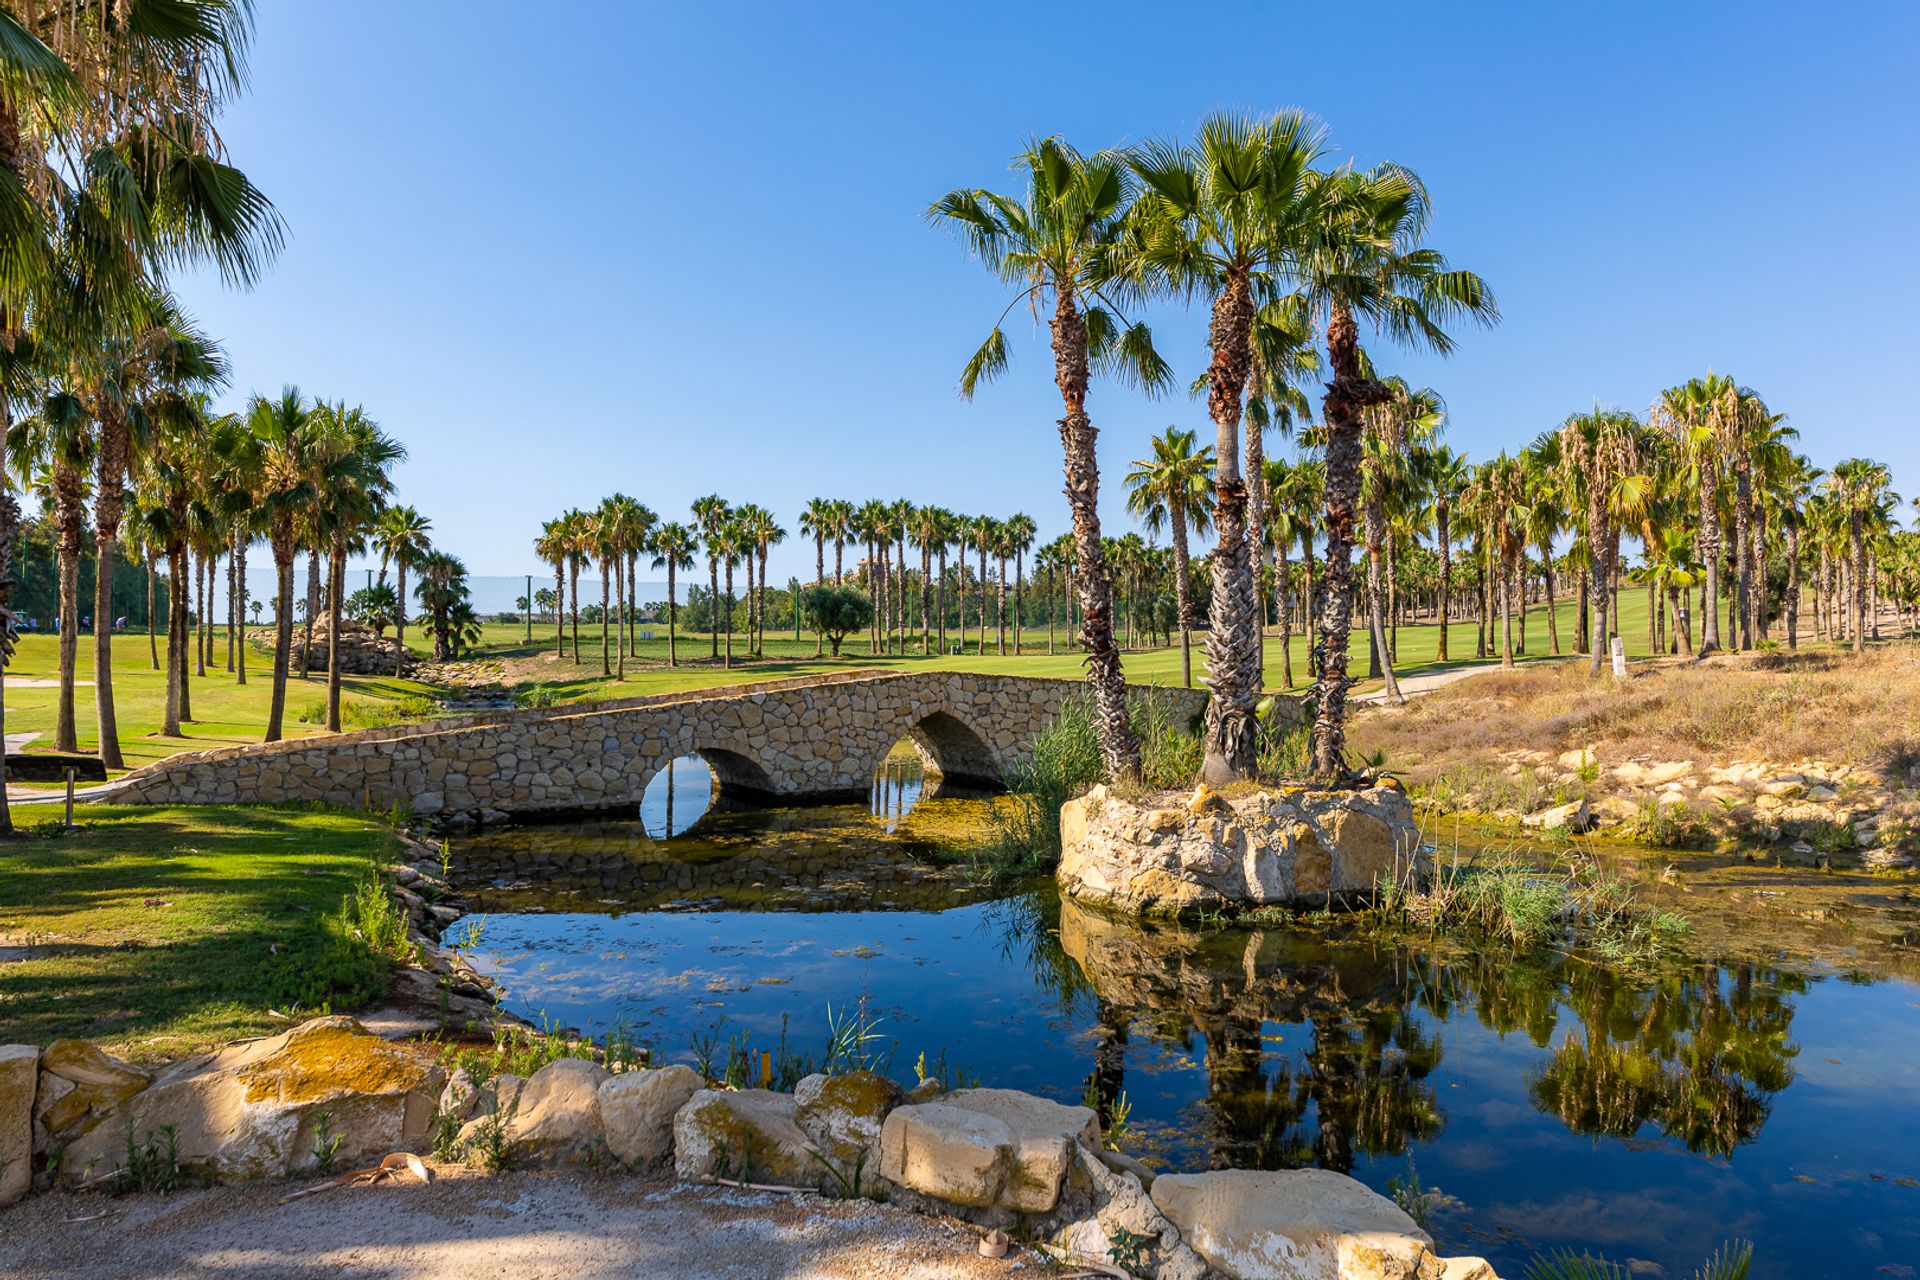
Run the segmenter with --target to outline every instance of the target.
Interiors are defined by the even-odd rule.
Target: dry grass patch
[[[1407,707],[1373,709],[1356,721],[1351,737],[1359,751],[1385,753],[1388,767],[1424,782],[1445,768],[1475,761],[1487,763],[1515,750],[1590,751],[1594,760],[1609,764],[1631,757],[1704,763],[1738,760],[1796,761],[1810,759],[1870,770],[1902,782],[1920,760],[1920,649],[1900,645],[1857,657],[1829,652],[1789,653],[1782,651],[1636,666],[1629,680],[1589,679],[1583,662],[1477,676],[1415,699]]]

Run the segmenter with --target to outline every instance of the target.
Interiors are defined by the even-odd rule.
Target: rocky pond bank
[[[306,1178],[298,1193],[380,1176],[431,1181],[435,1166],[399,1153],[456,1152],[470,1164],[553,1167],[601,1178],[672,1171],[680,1181],[805,1197],[870,1198],[973,1225],[980,1253],[1014,1260],[1028,1249],[1060,1262],[1161,1279],[1490,1280],[1493,1271],[1478,1258],[1438,1258],[1427,1235],[1399,1207],[1347,1176],[1322,1170],[1227,1170],[1158,1176],[1106,1146],[1095,1111],[1001,1088],[945,1089],[932,1080],[909,1092],[866,1070],[804,1076],[791,1091],[721,1088],[684,1065],[616,1070],[589,1059],[560,1058],[523,1077],[505,1072],[481,1083],[445,1065],[432,1044],[381,1039],[347,1016],[315,1018],[278,1036],[238,1044],[149,1074],[81,1041],[0,1048],[0,1190],[9,1201],[54,1185],[109,1190],[163,1190],[186,1183]]]

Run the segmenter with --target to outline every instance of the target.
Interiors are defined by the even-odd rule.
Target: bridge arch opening
[[[935,712],[910,725],[878,762],[871,783],[869,810],[885,829],[892,832],[919,802],[951,790],[998,789],[1002,784],[996,762],[984,741],[964,722],[948,712]]]
[[[650,779],[641,798],[640,815],[645,832],[653,838],[668,838],[686,833],[706,814],[718,808],[765,804],[772,798],[773,785],[762,767],[745,754],[721,748],[700,748],[671,760]]]

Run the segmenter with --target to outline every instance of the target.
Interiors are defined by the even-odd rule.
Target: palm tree
[[[934,553],[938,548],[942,575],[939,630],[944,644],[944,572],[945,548],[950,539],[949,532],[950,514],[935,506],[926,505],[915,508],[908,522],[909,537],[921,553],[920,607],[922,630],[920,647],[922,656],[927,656],[933,639],[934,627],[931,605],[932,580]]]
[[[581,660],[579,629],[578,579],[580,568],[589,562],[596,533],[593,516],[579,509],[571,509],[562,516],[562,532],[567,562],[569,611],[572,657],[577,665]]]
[[[1264,635],[1267,616],[1266,571],[1277,548],[1269,537],[1271,521],[1267,518],[1271,499],[1266,476],[1265,434],[1272,429],[1284,440],[1292,436],[1297,425],[1309,418],[1311,409],[1299,382],[1319,372],[1319,358],[1313,347],[1313,334],[1304,311],[1284,300],[1264,306],[1255,316],[1251,345],[1253,358],[1247,399],[1246,472],[1248,479],[1248,525],[1255,582],[1257,630],[1256,658],[1264,685]],[[1290,669],[1290,656],[1283,653],[1283,665]]]
[[[1802,593],[1801,570],[1801,537],[1807,522],[1805,508],[1809,497],[1824,473],[1802,455],[1790,455],[1790,462],[1779,471],[1775,496],[1781,508],[1779,519],[1782,528],[1788,579],[1785,591],[1787,642],[1789,649],[1797,649],[1800,599]]]
[[[745,553],[749,541],[736,512],[725,520],[708,540],[707,549],[710,563],[718,562],[724,566],[725,602],[716,600],[715,605],[721,612],[724,635],[723,665],[730,670],[732,663],[732,632],[734,605],[733,570]]]
[[[677,666],[676,638],[677,610],[676,579],[678,570],[691,570],[696,566],[695,554],[699,545],[698,538],[693,530],[676,522],[661,524],[655,531],[650,541],[650,549],[654,554],[652,569],[665,569],[667,574],[669,626],[669,667]]]
[[[983,657],[986,652],[986,634],[988,614],[988,590],[987,560],[989,552],[999,541],[999,523],[990,516],[980,515],[968,518],[966,524],[968,538],[978,554],[980,603],[979,608],[979,642],[978,653]]]
[[[1567,525],[1566,503],[1563,488],[1564,473],[1560,461],[1560,436],[1549,431],[1538,437],[1518,457],[1525,479],[1526,537],[1539,552],[1542,565],[1544,599],[1551,655],[1559,656],[1561,645],[1557,628],[1557,603],[1553,561],[1553,545]],[[1525,643],[1524,591],[1522,597],[1522,636]]]
[[[1024,622],[1024,557],[1032,548],[1037,535],[1037,526],[1031,517],[1023,513],[1016,513],[1006,521],[1005,530],[1008,545],[1012,548],[1015,564],[1014,617],[1013,634],[1015,655],[1021,654],[1021,628]]]
[[[1563,477],[1570,493],[1584,499],[1585,512],[1582,528],[1588,556],[1588,603],[1594,626],[1589,657],[1589,676],[1598,676],[1609,635],[1609,588],[1617,562],[1620,516],[1635,512],[1644,502],[1652,484],[1642,469],[1645,453],[1639,421],[1623,411],[1602,409],[1597,404],[1590,412],[1571,416],[1559,430]]]
[[[1244,398],[1254,371],[1253,322],[1261,305],[1279,296],[1278,275],[1295,260],[1313,209],[1309,176],[1323,146],[1323,130],[1299,112],[1286,112],[1261,120],[1218,114],[1204,120],[1192,145],[1152,142],[1131,156],[1131,166],[1146,190],[1134,209],[1139,228],[1136,272],[1170,292],[1208,302],[1211,357],[1205,380],[1209,413],[1215,425],[1215,547],[1207,650],[1209,699],[1201,780],[1218,785],[1253,776],[1256,765],[1255,705],[1261,684],[1261,635],[1255,571],[1249,553],[1247,488],[1241,468],[1240,427]]]
[[[1385,398],[1387,390],[1363,372],[1358,321],[1365,319],[1396,342],[1446,355],[1454,346],[1445,326],[1458,318],[1492,324],[1499,315],[1492,291],[1475,273],[1450,268],[1443,255],[1423,245],[1430,207],[1425,187],[1411,171],[1389,163],[1361,173],[1348,168],[1311,177],[1313,214],[1292,268],[1305,307],[1324,327],[1331,378],[1324,397],[1326,570],[1323,582],[1312,762],[1315,775],[1328,780],[1344,772],[1346,673],[1352,594],[1350,558],[1365,408]]]
[[[755,506],[743,529],[758,563],[758,602],[753,614],[758,618],[759,635],[751,642],[756,657],[763,652],[766,602],[765,596],[769,549],[785,540],[787,533],[775,520],[771,513]]]
[[[248,403],[247,427],[260,443],[264,457],[260,507],[267,526],[276,572],[276,632],[273,684],[264,741],[271,742],[281,739],[291,646],[296,525],[317,491],[310,456],[315,408],[291,384],[274,400],[255,394]],[[180,609],[180,625],[184,625],[184,608]],[[177,566],[171,576],[181,578]]]
[[[853,504],[849,500],[841,499],[831,503],[827,528],[835,546],[835,586],[844,586],[844,547],[847,540],[852,534],[855,512]]]
[[[908,538],[908,526],[914,510],[913,504],[907,499],[898,499],[887,506],[887,528],[894,555],[894,584],[890,599],[892,607],[891,622],[898,635],[896,646],[899,652],[905,653],[908,626],[907,605],[909,590],[906,557]],[[881,549],[883,562],[888,548],[884,543]]]
[[[1446,445],[1436,445],[1420,454],[1420,466],[1435,528],[1436,548],[1440,558],[1437,609],[1438,624],[1436,662],[1442,664],[1449,661],[1448,635],[1453,584],[1451,550],[1454,539],[1452,516],[1469,480],[1471,468],[1465,457]]]
[[[1445,420],[1445,407],[1432,388],[1411,389],[1402,378],[1390,377],[1381,382],[1388,395],[1361,410],[1364,426],[1361,486],[1368,565],[1367,590],[1371,661],[1369,675],[1383,675],[1387,700],[1403,704],[1386,632],[1385,557],[1388,535],[1387,508],[1411,482],[1409,450],[1424,448],[1438,437]]]
[[[614,675],[610,645],[611,590],[621,559],[621,550],[617,542],[615,530],[616,520],[610,497],[588,516],[590,531],[585,551],[599,565],[602,593],[600,620],[603,678]]]
[[[394,674],[398,678],[404,672],[407,574],[430,547],[431,522],[411,506],[392,506],[383,511],[373,532],[381,557],[380,581],[384,582],[387,565],[391,561],[397,574],[395,618],[396,636]],[[544,561],[550,558],[537,541],[536,551]]]
[[[390,469],[406,458],[405,447],[381,430],[358,405],[349,409],[343,401],[316,406],[312,421],[316,446],[312,454],[319,463],[316,509],[319,529],[327,541],[329,556],[327,608],[329,627],[326,729],[335,733],[341,731],[340,706],[342,667],[342,614],[346,561],[350,550],[378,518],[391,487]]]
[[[1115,272],[1115,252],[1125,237],[1132,183],[1124,160],[1108,152],[1086,158],[1056,137],[1031,142],[1013,162],[1026,178],[1025,197],[1006,196],[975,188],[955,189],[931,206],[928,217],[955,227],[975,255],[1015,293],[1001,319],[1024,302],[1037,311],[1051,302],[1050,332],[1056,384],[1062,397],[1061,433],[1067,494],[1072,512],[1082,599],[1086,663],[1097,706],[1103,765],[1112,778],[1135,777],[1140,769],[1139,747],[1131,729],[1122,666],[1113,636],[1111,584],[1103,556],[1098,509],[1097,433],[1085,408],[1091,374],[1106,371],[1155,393],[1170,384],[1170,371],[1154,349],[1147,325],[1117,320],[1116,293],[1125,301],[1124,279]],[[1007,340],[998,322],[961,373],[960,392],[970,400],[981,384],[1003,372],[1008,362]]]
[[[889,512],[886,504],[877,500],[869,500],[859,506],[852,516],[850,531],[861,539],[866,549],[865,561],[868,593],[875,606],[869,626],[869,649],[871,654],[880,654],[884,627],[887,561],[887,548],[890,543],[888,528]]]
[[[566,567],[571,555],[571,535],[566,516],[543,522],[541,534],[535,539],[534,548],[537,556],[552,566],[555,574],[554,609],[556,628],[557,656],[564,657],[566,653],[566,637],[564,612]]]
[[[648,506],[624,495],[615,495],[615,530],[616,540],[624,557],[625,567],[622,577],[625,591],[625,604],[623,612],[624,638],[624,654],[637,656],[636,625],[638,611],[637,590],[637,562],[640,554],[650,550],[653,532],[659,521],[657,514]],[[624,679],[624,662],[619,673]]]
[[[1884,464],[1857,457],[1837,462],[1826,482],[1827,490],[1833,495],[1845,519],[1847,543],[1850,554],[1848,580],[1851,645],[1855,654],[1863,654],[1868,630],[1868,600],[1870,575],[1867,548],[1869,523],[1884,523],[1887,514],[1883,507],[1889,498],[1890,472]]]
[[[825,541],[834,534],[835,520],[833,500],[816,497],[808,501],[799,518],[799,527],[802,533],[813,538],[816,545],[816,585],[825,585]],[[816,658],[824,652],[824,634],[816,630]]]
[[[1135,461],[1126,479],[1128,510],[1142,519],[1150,535],[1156,536],[1170,525],[1176,595],[1176,611],[1180,630],[1183,687],[1192,687],[1190,644],[1193,621],[1190,582],[1189,530],[1203,535],[1211,528],[1214,503],[1212,476],[1214,461],[1214,446],[1195,448],[1196,434],[1170,425],[1161,435],[1151,438],[1152,459]]]
[[[731,516],[729,504],[716,493],[694,500],[691,506],[694,530],[708,549],[709,575],[709,596],[711,657],[719,658],[719,566],[711,551],[721,529]]]
[[[73,754],[78,751],[75,705],[75,688],[80,616],[78,586],[87,493],[87,473],[98,447],[88,412],[79,396],[62,388],[47,395],[37,413],[14,424],[8,432],[8,450],[23,471],[40,471],[48,477],[56,532],[59,633],[59,682],[54,750]]]

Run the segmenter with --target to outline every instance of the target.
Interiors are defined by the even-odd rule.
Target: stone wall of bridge
[[[383,809],[400,804],[421,815],[511,815],[616,809],[639,804],[649,781],[675,758],[695,753],[707,760],[724,793],[767,799],[864,795],[884,756],[903,738],[912,742],[930,769],[955,782],[994,783],[1030,754],[1036,735],[1084,685],[1080,682],[957,673],[853,674],[488,715],[177,756],[129,774],[108,796],[113,802],[166,804],[319,802],[338,806]],[[1134,695],[1168,699],[1177,718],[1197,720],[1205,708],[1205,690],[1140,689]]]

